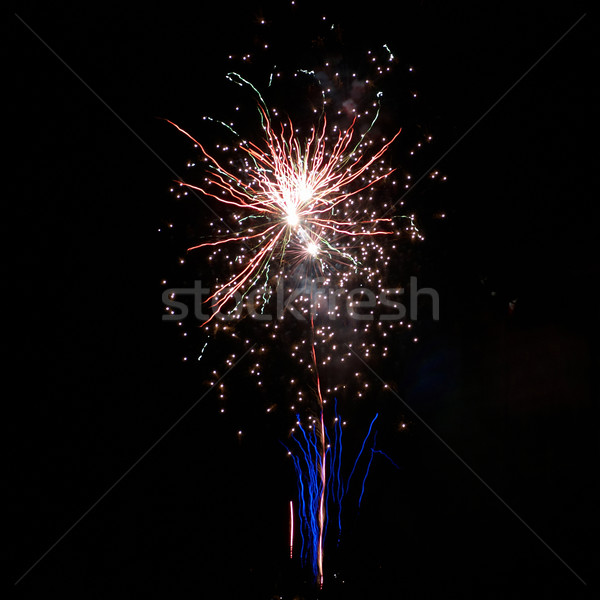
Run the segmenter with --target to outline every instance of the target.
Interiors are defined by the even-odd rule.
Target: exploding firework
[[[238,271],[211,296],[212,318],[239,291],[244,298],[261,279],[268,286],[270,272],[276,270],[279,277],[283,276],[288,265],[316,261],[322,273],[327,274],[338,271],[341,264],[354,269],[361,263],[359,257],[352,254],[348,243],[338,240],[359,238],[362,246],[365,238],[382,235],[393,235],[395,231],[377,229],[382,224],[390,224],[394,219],[376,216],[376,211],[361,206],[361,194],[392,173],[379,164],[379,170],[370,168],[380,159],[399,133],[368,158],[364,135],[354,144],[354,122],[344,131],[333,128],[334,141],[327,133],[326,118],[320,126],[313,127],[307,141],[298,142],[292,122],[283,123],[278,133],[274,131],[266,106],[262,100],[259,107],[265,132],[262,147],[243,140],[238,147],[245,155],[242,166],[234,174],[208,154],[199,142],[179,127],[200,149],[211,170],[204,187],[180,181],[181,186],[195,190],[239,211],[234,218],[246,227],[232,232],[232,236],[199,244],[189,250],[228,244],[245,245],[248,252]]]
[[[397,60],[386,45],[377,52],[367,51],[364,56],[375,76],[365,79],[326,62],[318,69],[295,69],[290,73],[270,71],[265,91],[238,72],[229,71],[228,80],[246,90],[253,103],[257,135],[241,135],[235,122],[208,117],[203,120],[227,134],[229,141],[210,151],[183,125],[168,121],[192,142],[199,156],[189,166],[201,166],[201,176],[175,182],[174,195],[202,202],[214,216],[200,234],[195,230],[184,261],[201,256],[213,276],[208,288],[195,287],[195,314],[199,321],[197,328],[205,336],[198,358],[202,357],[213,336],[228,335],[253,357],[250,372],[269,401],[266,414],[284,407],[291,418],[285,444],[297,474],[302,555],[311,568],[318,584],[323,585],[325,538],[334,505],[340,538],[342,502],[378,415],[373,420],[345,484],[341,467],[343,423],[337,410],[337,398],[351,401],[376,396],[360,362],[376,359],[380,366],[391,360],[389,343],[394,331],[404,331],[416,342],[402,299],[403,290],[397,270],[393,286],[389,283],[389,270],[400,266],[408,246],[422,238],[413,213],[404,209],[403,195],[411,186],[411,175],[405,167],[398,168],[389,157],[402,134],[401,125],[385,134],[379,120],[384,99],[375,82],[390,72]],[[289,358],[283,392],[272,378],[265,378],[264,361],[269,349],[286,350]],[[277,93],[293,82],[294,90],[305,88],[310,91],[296,98],[297,116],[276,106]],[[166,309],[172,320],[177,320],[187,336],[181,312],[176,313],[176,291],[169,293]],[[371,438],[370,459],[364,473],[359,502],[363,499],[364,486],[376,449],[376,432]],[[411,146],[410,156],[432,138],[428,136]],[[225,360],[225,369],[235,364],[238,354],[232,352]],[[290,555],[293,555],[293,508],[291,504]],[[223,372],[216,368],[209,383],[215,386]],[[333,415],[326,414],[326,404],[334,399],[336,406]],[[219,382],[220,397],[225,400],[225,384]],[[443,179],[437,172],[430,177]]]

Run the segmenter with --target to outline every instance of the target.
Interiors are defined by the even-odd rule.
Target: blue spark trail
[[[303,566],[309,565],[317,579],[319,572],[318,564],[320,531],[319,524],[320,499],[323,492],[321,474],[322,449],[316,421],[306,429],[302,424],[298,414],[296,432],[291,435],[295,448],[293,452],[282,442],[292,459],[297,479],[299,501],[297,507],[301,544],[301,562]],[[334,418],[331,437],[326,429],[323,433],[326,443],[325,454],[327,478],[325,485],[325,521],[323,525],[323,540],[326,533],[327,525],[332,517],[337,517],[337,543],[339,546],[342,530],[342,503],[348,491],[353,475],[357,472],[358,466],[379,415],[375,415],[371,422],[352,467],[350,474],[345,482],[342,470],[343,438],[342,418],[338,415],[337,398],[334,405]],[[369,459],[363,476],[358,505],[359,509],[365,492],[366,481],[376,454],[381,454],[398,469],[398,465],[384,452],[376,448],[377,431],[374,431]]]

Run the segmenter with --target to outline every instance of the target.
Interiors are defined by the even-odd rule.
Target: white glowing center
[[[317,245],[313,242],[309,242],[307,246],[307,251],[310,255],[315,256],[318,254],[319,249]]]
[[[289,226],[294,227],[298,225],[299,221],[298,215],[297,215],[296,211],[292,209],[287,214],[287,222]]]

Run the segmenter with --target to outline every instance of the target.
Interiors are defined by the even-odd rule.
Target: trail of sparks
[[[293,501],[290,500],[290,532],[289,543],[290,559],[293,559],[294,535],[294,512]]]
[[[297,424],[301,436],[291,435],[299,453],[295,453],[283,444],[292,459],[297,477],[299,503],[298,508],[302,545],[300,554],[303,564],[309,563],[320,588],[323,586],[324,539],[327,533],[328,514],[330,505],[337,508],[337,539],[339,544],[342,527],[342,501],[349,490],[351,481],[379,414],[375,415],[364,438],[359,452],[355,460],[350,474],[345,481],[341,469],[342,443],[341,428],[337,429],[341,421],[336,402],[334,425],[335,436],[330,440],[325,425],[322,411],[318,424],[310,424],[308,433],[301,423],[299,414]],[[360,508],[365,490],[366,480],[369,474],[375,453],[382,453],[396,468],[400,468],[383,452],[375,449],[376,436],[375,432],[369,460],[364,472],[358,504]],[[290,514],[290,558],[293,551],[293,514]],[[293,505],[290,501],[290,511]]]
[[[320,549],[320,543],[322,532],[320,523],[321,507],[322,484],[320,468],[321,464],[321,456],[316,429],[312,426],[308,433],[300,423],[298,414],[298,421],[301,437],[292,436],[300,453],[296,455],[286,447],[293,462],[297,477],[299,505],[298,510],[301,523],[300,529],[302,542],[301,553],[303,564],[309,563],[317,581],[321,584],[320,578],[322,574],[321,563],[322,555]]]
[[[326,457],[325,428],[323,414],[323,400],[317,359],[315,347],[316,343],[314,332],[314,315],[311,314],[311,343],[312,355],[314,363],[320,414],[320,446],[321,452],[320,463],[320,471],[321,485],[319,507],[319,531],[318,554],[318,566],[319,586],[322,587],[323,583],[324,534],[325,526],[325,501],[327,474],[326,465]]]

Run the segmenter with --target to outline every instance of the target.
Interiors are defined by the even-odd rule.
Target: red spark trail
[[[321,493],[319,505],[319,538],[318,553],[319,585],[321,589],[323,585],[323,569],[324,547],[325,506],[326,478],[326,459],[325,428],[323,414],[323,401],[317,360],[315,348],[316,343],[314,332],[314,317],[311,311],[311,343],[312,355],[314,363],[320,412],[320,428],[321,462],[320,474],[321,482]]]
[[[289,540],[290,558],[291,560],[293,557],[293,550],[294,528],[294,516],[293,501],[290,500],[290,536]]]

